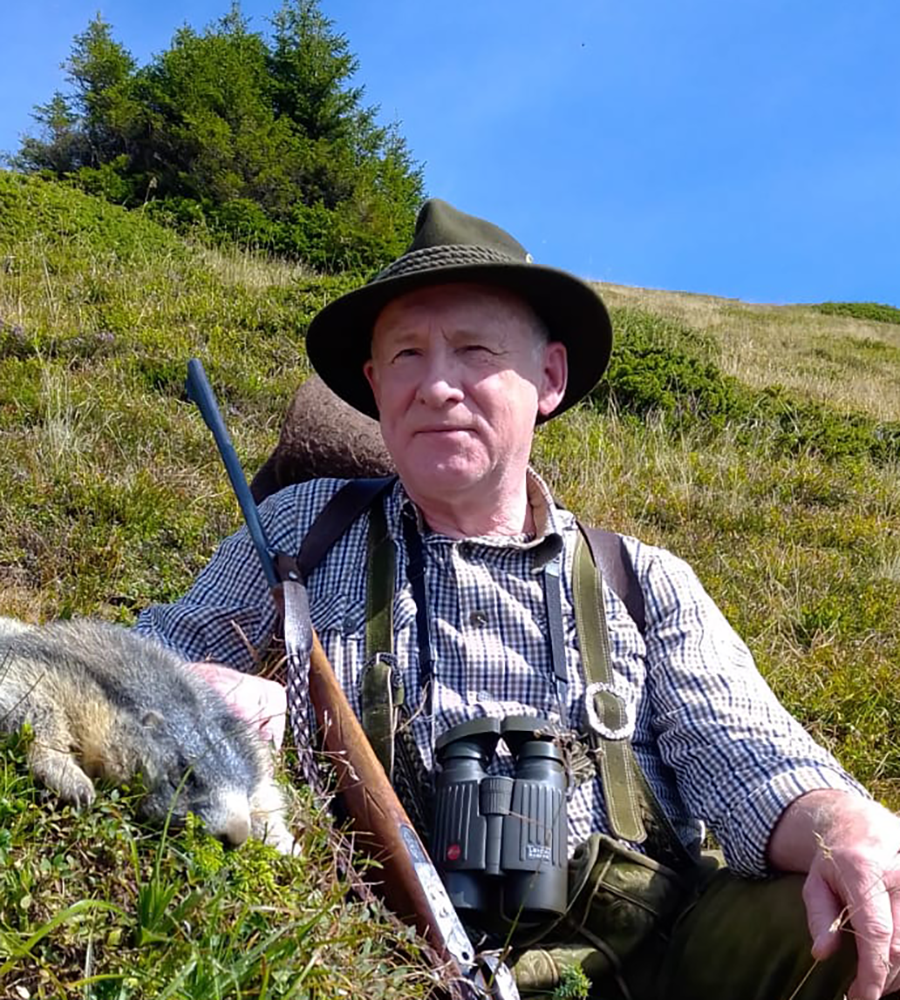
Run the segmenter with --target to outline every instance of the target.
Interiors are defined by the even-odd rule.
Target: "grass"
[[[684,554],[754,653],[761,670],[790,710],[893,810],[900,809],[900,751],[891,726],[900,707],[900,325],[879,312],[806,306],[752,306],[732,300],[603,285],[618,337],[615,366],[592,400],[540,430],[534,460],[560,497],[587,521],[615,528]],[[182,389],[188,357],[202,357],[248,474],[263,464],[292,391],[309,372],[302,339],[312,314],[351,284],[261,256],[190,246],[149,221],[57,185],[0,173],[0,535],[0,612],[35,621],[77,614],[130,622],[141,607],[178,596],[240,516],[210,436]],[[29,782],[16,747],[4,750],[0,806],[0,964],[5,994],[20,984],[34,996],[110,997],[205,996],[239,997],[425,995],[414,947],[375,911],[349,901],[326,842],[312,825],[303,865],[244,849],[204,861],[217,846],[191,829],[166,841],[132,824],[127,797],[109,793],[84,817],[61,811]]]
[[[334,868],[334,853],[325,816],[308,817],[301,836],[302,858],[286,858],[251,840],[239,850],[227,851],[191,818],[183,831],[163,834],[134,823],[132,791],[110,789],[82,814],[56,806],[47,793],[35,787],[24,770],[24,741],[13,738],[0,743],[0,978],[4,996],[83,1000],[126,1000],[149,997],[207,1000],[219,997],[422,997],[430,988],[412,935],[376,907],[346,899],[346,885]]]

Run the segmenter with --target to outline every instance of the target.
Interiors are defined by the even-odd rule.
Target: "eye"
[[[187,790],[193,789],[197,785],[193,770],[188,768],[179,766],[180,767],[172,767],[167,774],[167,780],[173,790],[180,788]]]
[[[391,358],[391,363],[418,356],[420,352],[418,349],[410,347],[408,348],[404,348],[395,352]]]

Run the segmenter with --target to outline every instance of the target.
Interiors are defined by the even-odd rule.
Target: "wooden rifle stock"
[[[459,1000],[476,1000],[489,997],[498,1000],[521,1000],[513,976],[497,955],[476,952],[439,877],[332,669],[317,637],[313,632],[309,677],[310,696],[323,737],[324,747],[337,773],[337,785],[358,840],[381,865],[383,876],[380,894],[389,908],[400,918],[414,925],[437,956],[446,963],[446,985]]]
[[[337,679],[317,636],[314,637],[310,660],[310,695],[323,736],[324,749],[337,774],[337,786],[357,837],[382,867],[384,875],[380,893],[391,910],[405,922],[414,922],[419,932],[442,957],[452,960],[434,913],[435,901],[426,892],[404,837],[414,836],[424,856],[425,852],[411,822]]]

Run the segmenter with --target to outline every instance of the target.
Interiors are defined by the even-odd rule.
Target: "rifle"
[[[338,790],[360,840],[369,848],[384,870],[381,893],[387,906],[402,919],[412,923],[451,973],[453,987],[461,1000],[494,997],[498,1000],[520,1000],[511,971],[494,954],[476,953],[437,872],[369,742],[311,626],[306,588],[293,555],[276,552],[268,544],[257,509],[200,360],[189,360],[186,393],[195,402],[216,441],[274,600],[284,615],[286,651],[299,676],[305,676],[308,658],[309,698],[326,750],[336,769]],[[303,771],[315,790],[319,788],[313,760],[311,730],[299,726],[298,741]]]

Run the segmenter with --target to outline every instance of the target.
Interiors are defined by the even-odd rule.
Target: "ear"
[[[547,344],[544,349],[542,380],[538,398],[538,408],[541,415],[546,417],[558,407],[564,396],[567,382],[568,367],[566,347],[560,342],[554,341]]]
[[[371,388],[377,407],[379,398],[378,391],[378,381],[373,360],[370,358],[363,364],[363,373],[367,380]]]
[[[141,719],[141,724],[146,728],[152,730],[160,729],[164,722],[164,717],[154,710],[148,710]]]

